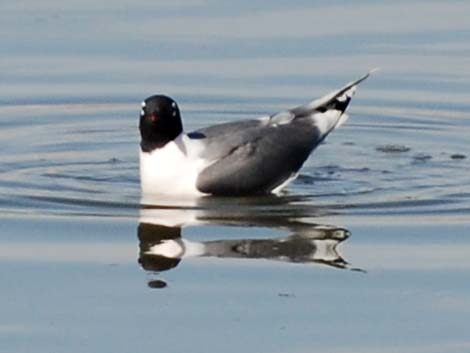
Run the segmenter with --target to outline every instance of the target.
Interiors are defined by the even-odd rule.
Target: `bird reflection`
[[[292,215],[302,216],[302,210],[312,215],[311,211],[302,206],[288,207],[281,202],[268,198],[254,203],[247,200],[237,199],[238,203],[222,202],[181,207],[173,206],[144,206],[141,210],[138,229],[139,249],[139,262],[143,269],[156,273],[173,269],[184,259],[190,257],[208,257],[246,259],[265,259],[285,262],[324,265],[342,269],[352,269],[337,250],[337,246],[351,235],[347,229],[334,226],[313,224]],[[198,225],[237,226],[249,227],[254,226],[285,230],[288,235],[272,238],[259,238],[223,239],[200,241],[191,240],[184,237],[183,230],[188,227]],[[166,288],[166,281],[159,279],[148,282],[150,288]],[[288,206],[293,205],[287,201]]]

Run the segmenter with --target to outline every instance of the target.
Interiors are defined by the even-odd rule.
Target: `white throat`
[[[144,152],[140,149],[140,175],[141,189],[143,194],[157,194],[177,196],[200,196],[204,194],[197,190],[196,183],[199,172],[209,164],[199,157],[202,146],[200,142],[196,140],[191,140],[186,134],[182,133],[179,136],[162,147],[149,152]]]

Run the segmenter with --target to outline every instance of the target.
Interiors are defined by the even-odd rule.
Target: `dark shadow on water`
[[[291,263],[328,266],[333,268],[354,270],[337,250],[337,245],[349,238],[350,233],[347,229],[331,225],[316,224],[307,220],[325,212],[325,210],[302,206],[296,203],[302,200],[294,196],[270,196],[258,198],[207,198],[198,200],[189,207],[173,205],[159,206],[147,204],[141,208],[139,224],[137,234],[139,241],[139,262],[143,269],[158,276],[162,272],[172,270],[187,258],[202,257],[212,257],[222,259],[260,259]],[[228,227],[259,227],[283,231],[287,235],[272,237],[264,237],[256,234],[252,237],[238,237],[232,233],[229,237],[224,237],[209,230],[209,226]],[[185,237],[185,229],[196,226],[207,226],[208,240],[198,241]],[[149,281],[148,285],[152,288],[166,288],[166,282],[160,278]]]

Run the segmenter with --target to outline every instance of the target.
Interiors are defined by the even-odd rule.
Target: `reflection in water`
[[[192,241],[181,237],[181,228],[175,228],[145,223],[140,223],[138,230],[138,235],[140,243],[140,256],[139,261],[145,270],[158,271],[169,270],[177,265],[183,257],[198,256],[207,256],[225,258],[261,258],[288,262],[305,263],[320,263],[340,268],[345,268],[347,263],[338,253],[336,249],[337,244],[348,238],[349,232],[345,229],[326,226],[312,225],[312,235],[294,234],[284,237],[265,239],[226,239],[200,242]]]
[[[344,269],[352,269],[337,250],[337,245],[348,238],[350,234],[347,229],[333,226],[309,223],[298,218],[279,215],[275,210],[283,209],[289,213],[289,203],[282,205],[282,198],[278,198],[278,203],[257,200],[267,206],[263,209],[260,204],[249,203],[246,198],[240,208],[240,200],[230,208],[224,208],[222,203],[216,207],[204,205],[191,208],[167,207],[145,207],[141,209],[140,222],[138,228],[139,250],[139,262],[145,270],[157,273],[175,268],[184,258],[193,257],[207,257],[249,259],[264,259],[295,263],[312,264],[319,264]],[[241,239],[224,239],[204,241],[195,241],[186,239],[182,233],[184,227],[203,224],[222,225],[247,227],[252,226],[265,227],[285,230],[289,235],[275,238]],[[161,288],[166,287],[166,283],[160,279],[150,281],[148,285],[152,288]]]

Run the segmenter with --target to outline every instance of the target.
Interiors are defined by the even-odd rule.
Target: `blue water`
[[[0,350],[7,352],[129,352],[151,350],[174,352],[427,352],[465,352],[470,349],[467,328],[470,317],[468,274],[470,267],[470,189],[468,137],[470,133],[469,4],[463,1],[304,1],[293,3],[280,1],[220,2],[192,0],[170,3],[120,0],[102,4],[88,0],[64,3],[26,0],[2,4],[0,14],[0,215]],[[170,95],[179,103],[187,131],[219,122],[258,117],[317,98],[375,67],[383,69],[360,87],[349,110],[350,120],[319,147],[305,164],[300,176],[280,197],[204,199],[189,203],[165,199],[141,200],[139,186],[137,121],[142,99],[157,92]],[[170,259],[157,255],[162,248],[181,242],[187,246],[187,251]]]

